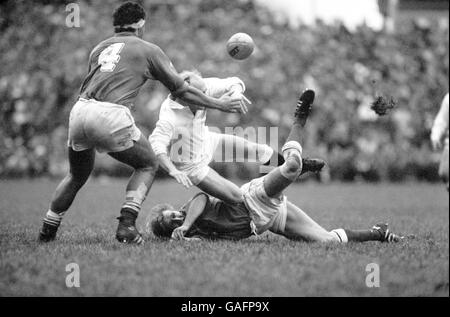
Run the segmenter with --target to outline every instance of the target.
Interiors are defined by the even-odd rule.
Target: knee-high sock
[[[148,188],[144,182],[142,182],[138,187],[137,189],[133,190],[127,190],[125,203],[123,204],[122,209],[128,209],[132,210],[137,213],[139,213],[139,212],[148,192]]]
[[[286,143],[290,142],[291,141],[295,141],[299,143],[301,143],[301,139],[304,126],[296,122],[293,125],[291,128],[290,133],[286,141]]]
[[[331,231],[331,232],[335,234],[338,239],[341,243],[354,242],[380,241],[383,238],[377,230],[370,229],[368,230],[356,230],[340,229],[336,229]]]

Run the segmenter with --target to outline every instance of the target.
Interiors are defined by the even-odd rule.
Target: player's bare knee
[[[156,175],[156,173],[158,169],[157,167],[151,166],[152,167],[148,166],[150,167],[145,167],[137,169],[137,171],[144,172],[144,173],[152,175],[152,176]]]
[[[140,171],[147,172],[151,174],[156,174],[157,171],[159,167],[159,164],[157,160],[150,160],[143,165],[136,168],[135,169]]]
[[[286,160],[287,170],[291,173],[296,173],[301,172],[302,167],[302,163],[297,157],[293,156],[291,156]]]
[[[296,156],[289,156],[283,166],[281,168],[282,174],[289,179],[294,181],[295,180],[300,176],[302,169],[302,161]]]

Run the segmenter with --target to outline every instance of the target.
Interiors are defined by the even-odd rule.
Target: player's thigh
[[[290,202],[287,202],[287,217],[286,222],[285,231],[284,235],[291,239],[295,239],[313,242],[324,242],[333,241],[333,237],[327,230],[322,227],[310,217],[306,213],[296,206]]]
[[[207,175],[197,186],[200,189],[210,195],[225,201],[229,203],[240,203],[243,201],[241,189],[235,184],[220,176],[217,172],[212,169],[210,169]]]
[[[236,135],[221,134],[219,140],[219,148],[224,149],[224,157],[227,162],[231,161],[244,162],[249,153],[250,146],[248,141],[241,137],[235,136]]]
[[[68,150],[68,155],[70,167],[70,173],[72,177],[76,180],[81,182],[85,182],[90,175],[93,169],[95,161],[95,150],[91,149],[80,151],[76,151],[69,147]]]
[[[247,162],[253,163],[261,161],[266,161],[270,160],[273,150],[268,146],[264,144],[259,144],[248,140],[242,137],[237,136],[233,135],[222,134],[219,139],[220,140],[219,145],[221,149],[225,149],[224,154],[226,161]]]
[[[288,179],[281,174],[280,168],[276,168],[264,177],[264,186],[266,194],[270,197],[277,197],[281,195],[286,188],[292,184],[292,181]]]
[[[150,168],[157,169],[158,165],[156,156],[148,140],[141,134],[140,138],[136,141],[133,141],[133,146],[126,150],[119,152],[114,152],[108,153],[111,157],[117,160],[122,163],[129,165],[135,169]]]
[[[439,171],[439,175],[444,178],[448,179],[449,177],[449,146],[445,146],[444,150],[442,154],[440,164]]]

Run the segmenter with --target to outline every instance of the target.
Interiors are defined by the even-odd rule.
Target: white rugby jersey
[[[167,154],[176,167],[188,163],[200,163],[208,157],[209,140],[209,130],[206,124],[206,109],[200,109],[194,114],[189,107],[186,107],[168,97],[163,103],[160,110],[159,119],[153,132],[149,138],[149,140],[156,155]],[[237,89],[241,92],[245,92],[245,84],[237,76],[224,79],[214,78],[204,78],[206,86],[206,90],[205,94],[215,98],[219,98],[233,89]]]
[[[443,101],[441,108],[434,122],[434,124],[432,130],[432,139],[436,139],[436,140],[440,139],[446,135],[446,133],[448,138],[449,124],[449,94],[447,94]]]

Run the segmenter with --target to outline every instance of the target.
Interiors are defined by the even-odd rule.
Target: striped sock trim
[[[43,222],[49,225],[58,227],[60,224],[65,214],[65,212],[59,214],[49,210],[43,220]]]
[[[138,213],[139,213],[141,209],[141,205],[137,203],[133,202],[127,202],[122,205],[122,209],[126,209],[124,208],[130,209]]]
[[[348,243],[348,237],[345,231],[346,230],[340,229],[336,229],[331,231],[333,233],[334,233],[339,240],[340,243]]]
[[[291,155],[293,154],[299,157],[299,158],[301,162],[303,149],[300,143],[296,141],[288,141],[282,148],[282,152],[285,159],[287,159],[287,154]]]

